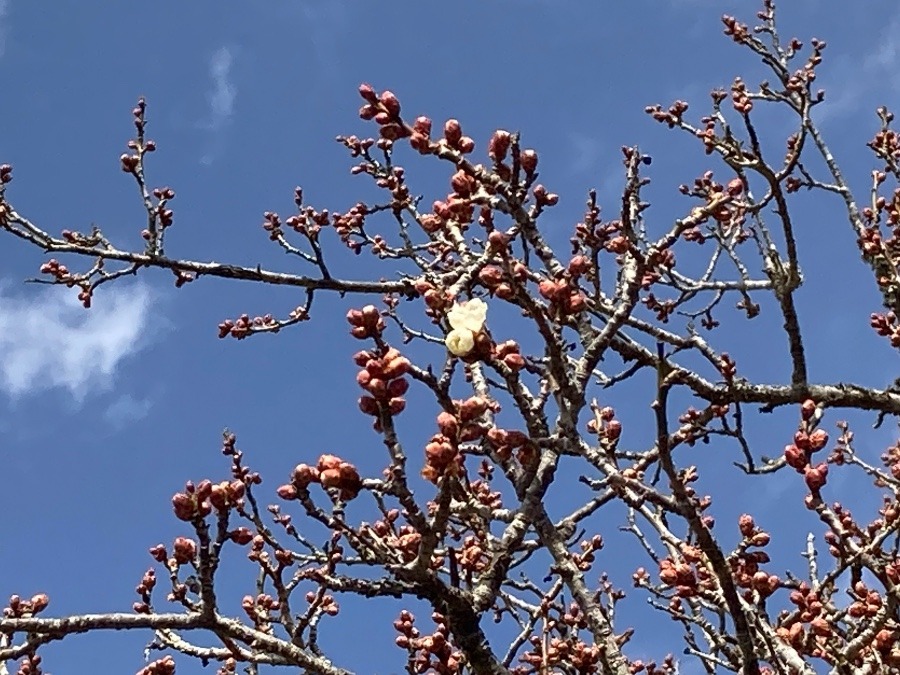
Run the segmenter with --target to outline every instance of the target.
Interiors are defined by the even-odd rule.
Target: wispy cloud
[[[881,100],[875,101],[872,95],[877,89],[880,98],[884,98],[885,92],[896,92],[900,84],[900,38],[897,33],[900,29],[900,13],[896,13],[886,25],[875,44],[877,48],[867,53],[863,59],[859,54],[848,54],[839,59],[834,65],[833,71],[824,78],[827,94],[825,103],[816,108],[816,120],[822,122],[857,112],[864,106],[874,107],[881,104],[896,105],[896,93],[890,101]]]
[[[0,287],[0,389],[13,398],[57,388],[68,390],[77,401],[81,401],[91,389],[107,389],[122,360],[139,350],[148,320],[151,298],[149,290],[142,284],[99,290],[94,306],[88,311],[83,308],[74,293],[58,288],[44,289],[33,295],[11,295],[8,288]]]
[[[152,406],[152,402],[149,398],[139,399],[130,394],[124,394],[113,401],[104,411],[103,416],[106,421],[113,430],[118,430],[126,426],[131,423],[136,422],[146,417]]]
[[[211,164],[221,149],[220,133],[230,122],[233,115],[237,89],[232,79],[232,68],[234,59],[232,51],[226,47],[221,47],[211,57],[209,63],[209,75],[212,82],[212,88],[208,94],[209,111],[207,120],[201,126],[213,135],[213,147],[200,159],[203,164]]]
[[[9,8],[10,0],[0,0],[0,57],[2,57],[5,51],[7,31],[7,17]]]

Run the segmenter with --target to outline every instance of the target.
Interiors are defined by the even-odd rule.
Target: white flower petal
[[[448,350],[456,356],[462,357],[470,353],[474,347],[474,335],[473,331],[463,328],[450,331],[445,338],[445,344]]]
[[[448,311],[447,316],[449,322],[452,328],[457,329],[466,329],[476,333],[481,331],[485,323],[488,306],[483,300],[476,298],[464,303],[457,303]]]

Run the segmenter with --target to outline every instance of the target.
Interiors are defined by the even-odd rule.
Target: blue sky
[[[177,192],[167,250],[171,255],[298,271],[260,229],[263,210],[291,211],[293,186],[302,184],[310,204],[335,210],[375,196],[371,184],[348,173],[351,162],[333,136],[372,133],[357,116],[359,82],[395,91],[409,113],[459,119],[482,153],[493,128],[519,129],[526,144],[540,151],[542,180],[563,199],[545,220],[563,246],[581,213],[588,188],[595,185],[608,212],[616,212],[623,144],[637,144],[654,158],[648,194],[661,229],[687,208],[675,189],[708,167],[698,143],[655,124],[642,112],[645,105],[687,98],[699,116],[706,107],[706,92],[740,74],[754,84],[761,74],[757,62],[721,35],[719,17],[724,10],[752,21],[756,3],[742,1],[633,0],[627,3],[472,0],[447,3],[317,1],[215,2],[100,3],[94,0],[0,0],[0,160],[16,167],[8,197],[20,212],[50,231],[98,226],[122,247],[139,248],[142,211],[132,180],[117,168],[131,131],[130,110],[139,94],[149,99],[150,136],[159,143],[148,169],[151,185],[171,185]],[[302,301],[292,291],[205,279],[176,291],[168,274],[152,273],[101,288],[89,313],[64,289],[22,284],[42,263],[40,252],[0,236],[0,428],[5,478],[0,500],[5,535],[0,542],[0,596],[48,592],[53,614],[128,608],[134,586],[150,563],[147,547],[185,533],[171,514],[169,498],[188,479],[224,477],[228,467],[218,451],[222,427],[233,428],[250,461],[273,491],[296,463],[335,451],[375,474],[383,464],[380,443],[355,409],[354,349],[342,316],[357,300],[319,299],[312,324],[242,342],[216,339],[216,324],[241,314],[285,313]],[[819,80],[829,93],[821,117],[827,138],[858,191],[865,190],[872,165],[864,145],[876,128],[875,106],[900,104],[900,9],[887,0],[871,0],[855,10],[829,0],[789,0],[781,13],[784,35],[825,38],[829,44]],[[811,379],[883,386],[896,377],[896,355],[868,327],[868,315],[880,307],[839,204],[824,197],[796,197],[807,281],[797,299],[808,338]],[[709,457],[696,453],[710,486],[735,497],[716,506],[726,528],[754,494],[761,525],[789,500],[801,520],[785,522],[784,555],[792,562],[810,522],[793,476],[777,476],[762,489],[729,470],[730,454]],[[97,650],[103,648],[102,672],[132,672],[141,667],[144,636],[108,635],[72,638],[47,651],[48,669],[60,675],[96,671]],[[772,312],[718,332],[715,345],[735,355],[743,372],[767,382],[787,378],[783,345],[764,340],[779,319]],[[342,665],[365,672],[396,672],[402,663],[389,624],[398,606],[387,606],[384,622],[370,621],[371,608],[352,607],[322,632],[337,645],[345,631],[369,631],[382,647],[344,649]],[[760,453],[778,454],[795,422],[795,416],[753,417]],[[445,193],[446,169],[406,154],[403,159],[419,190],[436,199]],[[336,270],[348,277],[387,274],[390,270],[345,254],[335,241]],[[647,415],[646,402],[625,387],[618,403],[637,424]],[[780,144],[789,131],[786,118],[762,112],[761,125]],[[862,450],[874,456],[893,435],[891,430],[860,436]],[[245,593],[239,561],[234,563],[235,602]],[[660,658],[669,647],[648,642],[637,646]],[[407,421],[414,436],[430,433],[430,423]],[[179,673],[202,672],[185,662]]]

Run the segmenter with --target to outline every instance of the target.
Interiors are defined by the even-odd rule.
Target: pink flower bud
[[[392,117],[396,117],[399,115],[401,108],[399,100],[394,93],[386,89],[380,96],[380,101],[386,110]]]
[[[296,499],[297,495],[297,489],[294,485],[286,484],[278,487],[276,491],[279,497],[284,500],[292,500]]]
[[[363,83],[359,85],[358,91],[361,97],[365,100],[370,103],[376,103],[378,99],[374,89],[369,83]]]
[[[416,132],[426,137],[430,136],[432,128],[432,121],[430,118],[423,116],[418,116],[415,121],[413,127]]]
[[[520,164],[523,170],[529,175],[534,173],[538,164],[538,155],[533,149],[525,149],[520,154]]]
[[[462,132],[460,124],[456,119],[450,119],[445,123],[444,130],[444,137],[448,144],[455,148],[462,137]]]
[[[367,415],[376,416],[378,413],[379,408],[376,399],[369,396],[363,396],[358,400],[358,404],[360,411]]]
[[[488,156],[495,162],[499,162],[504,160],[510,147],[511,135],[508,131],[502,130],[496,130],[489,141]]]

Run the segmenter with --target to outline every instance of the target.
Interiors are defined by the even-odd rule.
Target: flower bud
[[[444,138],[450,146],[455,147],[462,137],[462,132],[460,124],[457,119],[450,119],[445,123],[444,130]]]
[[[534,173],[538,164],[538,154],[532,149],[526,149],[521,152],[519,158],[522,169],[529,175]]]
[[[399,115],[401,108],[399,100],[394,93],[386,89],[380,96],[380,102],[392,117],[396,117]]]

